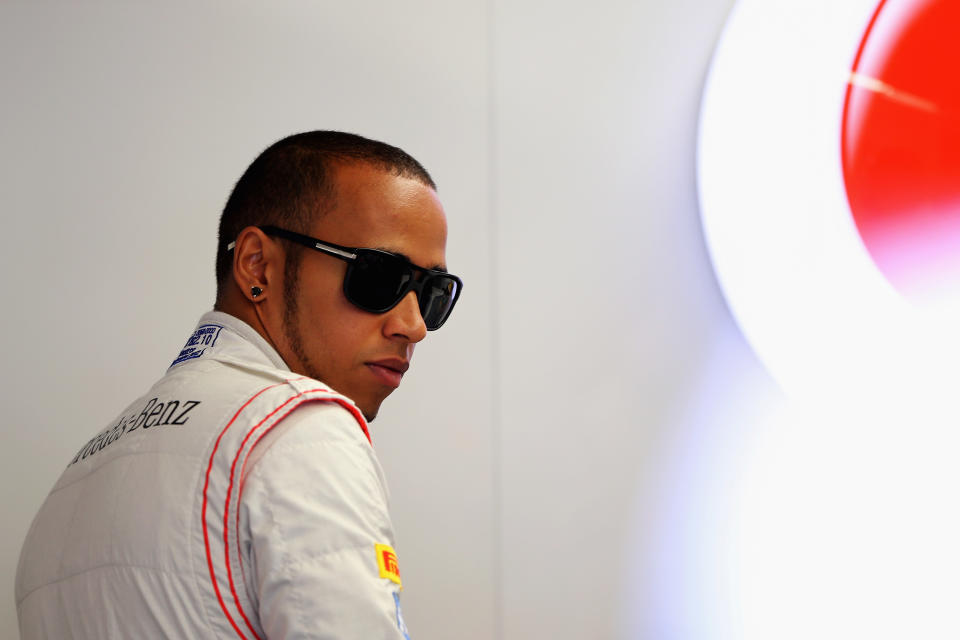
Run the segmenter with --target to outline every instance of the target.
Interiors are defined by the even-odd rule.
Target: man
[[[398,601],[401,583],[382,474],[366,431],[384,399],[400,384],[418,342],[445,322],[460,293],[461,281],[445,271],[446,222],[433,182],[421,165],[398,148],[341,132],[309,132],[278,141],[255,160],[237,184],[222,214],[217,260],[218,289],[215,310],[205,315],[163,378],[78,451],[35,518],[23,548],[17,574],[16,598],[22,638],[408,638]]]

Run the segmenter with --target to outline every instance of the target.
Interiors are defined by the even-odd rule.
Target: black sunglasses
[[[283,238],[311,248],[344,261],[348,263],[343,284],[344,296],[353,304],[362,310],[378,314],[387,312],[399,303],[410,290],[415,291],[419,302],[420,313],[428,330],[435,330],[441,327],[450,315],[463,287],[462,281],[458,277],[443,271],[428,269],[415,265],[405,257],[377,249],[346,247],[326,242],[301,234],[272,226],[261,226],[261,230],[268,235]]]

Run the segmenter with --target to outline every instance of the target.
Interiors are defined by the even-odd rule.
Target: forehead
[[[364,162],[334,165],[332,198],[326,212],[313,225],[312,233],[320,239],[347,246],[377,248],[403,254],[420,266],[445,266],[446,220],[444,211],[435,191],[418,180],[397,175]]]

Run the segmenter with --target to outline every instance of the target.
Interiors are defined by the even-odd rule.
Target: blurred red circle
[[[885,0],[878,5],[862,39],[853,67],[844,107],[842,135],[842,160],[847,197],[859,234],[876,265],[897,290],[910,299],[921,300],[944,293],[945,281],[955,280],[960,271],[960,85],[955,74],[960,67],[960,3],[955,0]]]

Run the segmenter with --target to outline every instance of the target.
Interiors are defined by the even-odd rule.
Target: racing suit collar
[[[290,370],[277,351],[252,327],[240,319],[221,311],[209,311],[201,317],[195,330],[178,357],[171,366],[175,366],[183,362],[201,358],[228,359],[232,360],[238,357],[245,361],[285,371]]]

